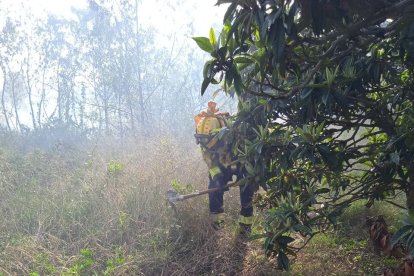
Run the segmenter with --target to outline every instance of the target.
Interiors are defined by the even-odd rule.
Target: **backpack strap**
[[[219,140],[216,135],[197,134],[193,134],[196,139],[197,144],[199,144],[203,147],[209,150],[210,150],[216,145]]]

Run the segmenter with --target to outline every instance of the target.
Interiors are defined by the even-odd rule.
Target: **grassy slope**
[[[282,274],[275,269],[275,263],[264,258],[259,241],[241,242],[237,235],[238,192],[234,190],[226,194],[227,222],[225,228],[218,231],[212,230],[208,223],[207,198],[203,197],[179,203],[174,210],[165,202],[165,192],[173,181],[176,187],[184,192],[206,188],[206,168],[195,146],[180,146],[172,140],[160,138],[145,143],[138,141],[123,141],[121,149],[119,141],[101,141],[96,145],[70,147],[59,144],[51,149],[18,153],[10,147],[0,149],[0,275],[185,275],[273,275]],[[385,264],[393,264],[394,260],[376,256],[367,242],[367,237],[364,218],[367,212],[362,206],[355,206],[343,217],[341,230],[319,236],[301,253],[293,264],[291,275],[357,275],[378,274]],[[368,211],[374,214],[380,212],[385,213],[395,224],[395,210],[387,207]]]

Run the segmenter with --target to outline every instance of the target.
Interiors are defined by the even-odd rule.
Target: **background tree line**
[[[85,134],[101,134],[121,136],[171,132],[175,135],[182,133],[190,134],[193,128],[192,115],[201,108],[208,99],[199,97],[197,91],[202,78],[198,69],[201,65],[203,56],[197,52],[193,53],[194,45],[173,32],[167,37],[157,38],[158,30],[142,24],[140,6],[145,3],[139,0],[129,1],[98,1],[90,0],[86,9],[73,9],[70,18],[52,15],[42,18],[22,6],[17,14],[4,4],[0,8],[0,13],[4,20],[0,28],[0,87],[1,95],[0,130],[8,132],[23,132],[56,129],[63,129]],[[191,32],[194,28],[191,22],[184,27]]]

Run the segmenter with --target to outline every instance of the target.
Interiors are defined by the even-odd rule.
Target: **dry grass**
[[[102,140],[94,144],[71,145],[57,144],[49,149],[21,151],[8,140],[8,145],[0,148],[0,266],[0,275],[214,275],[286,275],[275,269],[276,263],[265,258],[259,241],[244,242],[239,239],[236,220],[238,215],[238,192],[236,188],[226,194],[227,223],[223,229],[215,231],[209,226],[206,196],[178,203],[176,209],[170,207],[165,200],[165,192],[173,181],[184,190],[188,191],[205,189],[207,182],[207,170],[196,145],[192,143],[183,144],[170,139],[158,137],[147,140]],[[384,259],[374,255],[366,242],[366,234],[354,236],[358,233],[366,233],[361,220],[354,220],[367,214],[360,214],[358,207],[344,219],[344,227],[352,238],[346,239],[347,234],[337,232],[317,238],[299,255],[293,266],[291,275],[360,275],[379,272]],[[357,221],[355,225],[347,223]]]
[[[165,199],[165,193],[173,180],[187,190],[204,189],[207,181],[207,170],[195,145],[181,145],[175,141],[165,138],[155,138],[146,143],[142,140],[116,141],[104,140],[94,145],[72,146],[60,144],[47,150],[33,150],[19,154],[9,148],[0,150],[0,214],[2,218],[0,225],[0,275],[88,275],[96,273],[100,275],[177,275],[216,274],[231,275],[244,270],[246,245],[236,240],[237,235],[235,225],[238,201],[237,190],[226,195],[229,227],[218,232],[211,229],[207,217],[207,198],[203,197],[178,204],[175,210],[168,205]]]

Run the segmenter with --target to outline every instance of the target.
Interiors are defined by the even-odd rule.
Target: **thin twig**
[[[392,201],[388,200],[383,200],[386,202],[395,206],[404,210],[407,210],[407,208]]]

